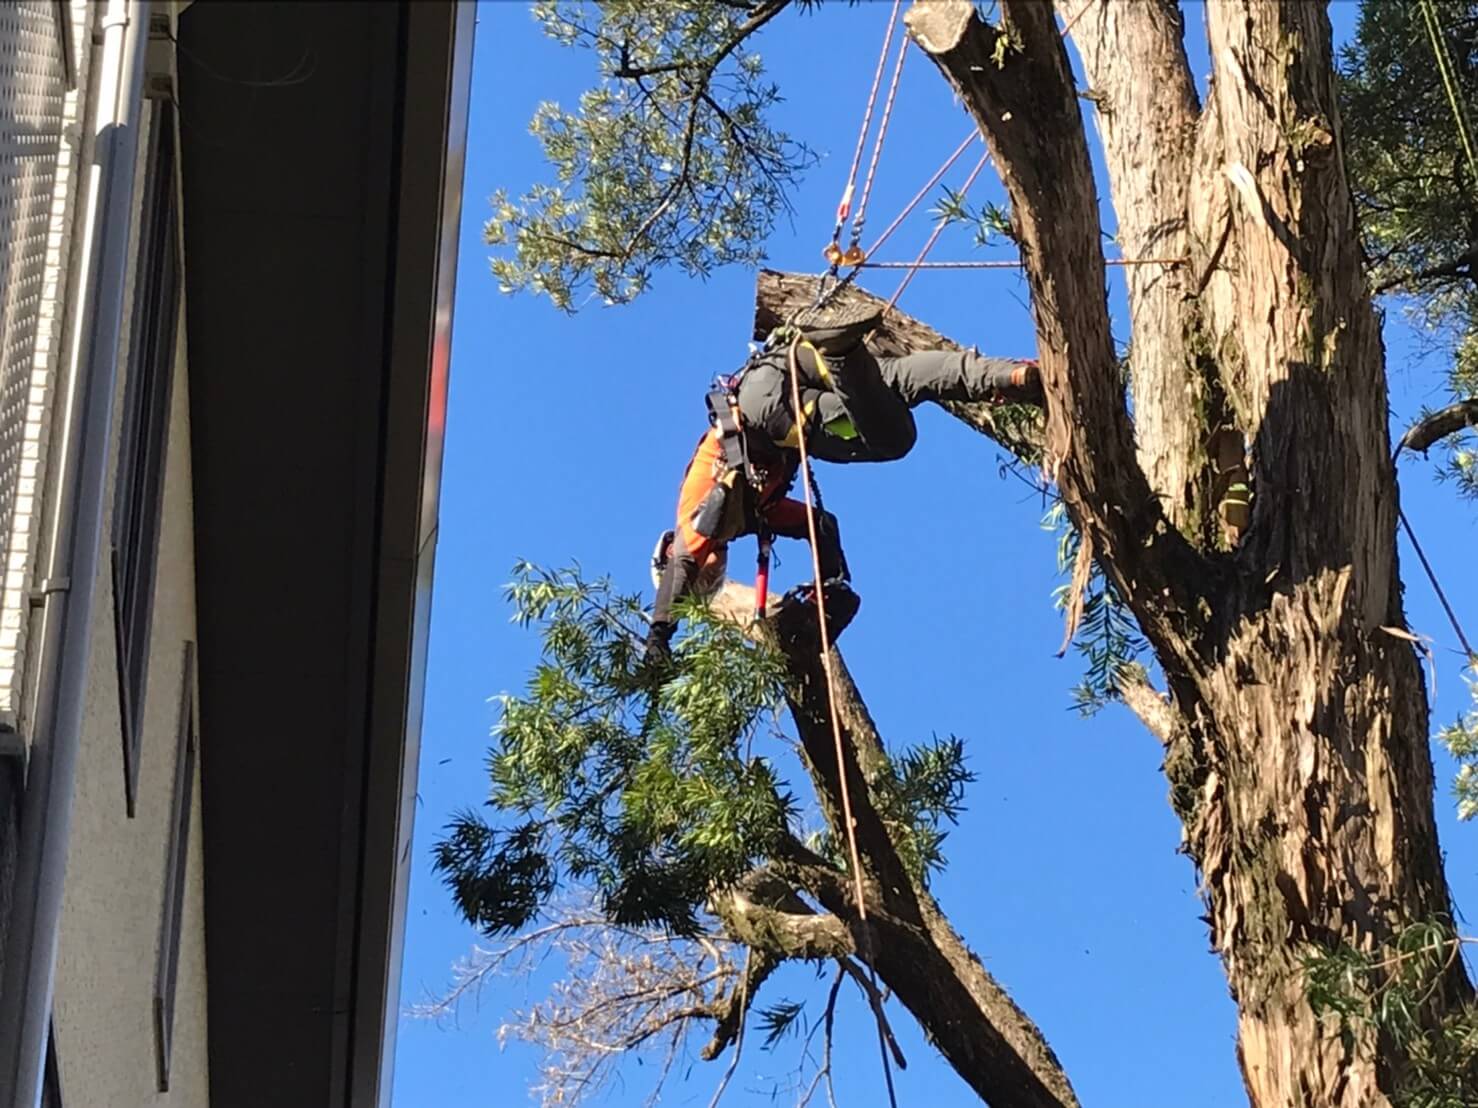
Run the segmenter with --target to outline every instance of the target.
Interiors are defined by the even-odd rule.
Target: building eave
[[[388,1104],[410,853],[471,56],[473,5],[421,1],[401,4],[217,3],[191,6],[179,19],[187,300],[196,540],[212,1108],[264,1104]]]

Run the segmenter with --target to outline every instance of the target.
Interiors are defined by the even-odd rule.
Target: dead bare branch
[[[1179,721],[1174,708],[1165,696],[1156,690],[1142,674],[1135,674],[1119,682],[1117,691],[1125,704],[1163,745],[1168,745],[1174,738],[1179,727]]]

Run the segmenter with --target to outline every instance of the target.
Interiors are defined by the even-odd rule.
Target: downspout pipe
[[[0,988],[0,1108],[35,1108],[40,1102],[52,1003],[63,888],[88,675],[91,624],[98,576],[129,251],[150,4],[136,0],[108,0],[101,19],[97,64],[94,155],[87,169],[85,206],[80,215],[80,267],[76,281],[62,440],[46,484],[56,491],[48,513],[51,532],[44,577],[38,582],[43,608],[38,652],[34,657],[37,677],[32,746],[25,790],[13,909]]]

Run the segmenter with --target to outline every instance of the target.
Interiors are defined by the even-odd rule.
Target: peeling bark
[[[1132,4],[1090,0],[1085,12],[1081,0],[1059,0],[1057,7],[1065,19],[1077,16],[1071,30],[1090,86],[1082,97],[1090,102],[1105,155],[1118,221],[1116,236],[1124,258],[1187,257],[1191,253],[1187,209],[1190,162],[1195,142],[1199,104],[1184,48],[1184,17],[1177,0],[1138,0]],[[1220,390],[1199,347],[1203,340],[1192,296],[1196,273],[1188,266],[1126,266],[1132,333],[1130,360],[1138,454],[1141,467],[1172,522],[1194,537],[1202,533],[1209,516],[1204,439],[1197,433],[1209,413],[1220,413]],[[1166,164],[1186,166],[1186,172],[1164,172]]]
[[[1071,69],[1046,0],[1002,0],[1002,25],[987,25],[968,1],[917,2],[907,17],[911,30],[982,128],[1009,192],[1035,310],[1048,405],[1047,444],[1064,500],[1103,568],[1130,603],[1169,680],[1166,774],[1208,902],[1212,944],[1222,958],[1239,1012],[1239,1058],[1253,1105],[1386,1105],[1405,1064],[1388,1041],[1346,1041],[1312,1014],[1299,962],[1309,944],[1381,945],[1409,923],[1451,911],[1435,829],[1426,695],[1420,667],[1409,647],[1378,630],[1402,624],[1383,349],[1366,290],[1340,147],[1328,22],[1322,6],[1293,0],[1213,0],[1206,8],[1215,71],[1209,103],[1196,119],[1175,16],[1162,0],[1099,3],[1075,26],[1099,115],[1126,253],[1181,240],[1191,263],[1184,273],[1144,274],[1130,285],[1138,425],[1133,427],[1112,375],[1097,201]],[[1247,437],[1254,494],[1249,527],[1229,553],[1203,523],[1207,474],[1200,446],[1228,425]],[[1455,964],[1425,1017],[1468,999],[1472,988]]]

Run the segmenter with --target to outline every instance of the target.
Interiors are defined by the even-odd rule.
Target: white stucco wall
[[[68,857],[55,998],[55,1016],[63,1095],[68,1108],[206,1107],[208,1103],[202,846],[198,752],[192,798],[185,895],[173,1029],[170,1092],[158,1092],[154,998],[180,722],[184,643],[196,637],[188,391],[182,303],[177,340],[156,589],[153,608],[135,818],[127,817],[111,579],[106,555],[101,562],[93,623],[88,695]],[[126,380],[119,379],[115,406],[120,412]]]

